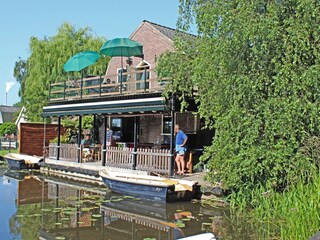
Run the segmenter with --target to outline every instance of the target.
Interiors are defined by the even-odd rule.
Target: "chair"
[[[96,146],[93,150],[93,157],[94,161],[100,161],[101,159],[101,147],[102,145],[100,144]]]

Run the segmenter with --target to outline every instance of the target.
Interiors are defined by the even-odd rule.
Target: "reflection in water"
[[[103,240],[110,239],[142,239],[146,238],[163,239],[176,239],[183,236],[188,236],[213,230],[225,239],[233,239],[233,235],[238,237],[240,223],[235,230],[236,224],[229,222],[230,217],[226,217],[228,212],[220,209],[209,209],[202,206],[198,203],[165,203],[153,202],[128,196],[119,195],[109,192],[106,188],[55,177],[42,175],[38,172],[10,172],[5,173],[6,181],[17,182],[17,186],[15,198],[16,206],[16,212],[8,220],[12,238],[29,240],[36,239],[88,239],[99,239]],[[246,234],[246,228],[241,228],[245,230],[241,234],[249,239],[257,239],[251,234]]]

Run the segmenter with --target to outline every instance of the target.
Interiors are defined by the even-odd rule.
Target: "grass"
[[[292,239],[297,240],[308,239],[313,235],[319,231],[320,221],[320,174],[313,181],[308,183],[302,182],[293,186],[286,191],[281,193],[279,192],[268,191],[268,192],[258,189],[252,192],[253,205],[254,207],[248,211],[248,206],[246,206],[239,211],[248,216],[256,222],[264,225],[263,234],[268,239]]]
[[[3,156],[7,154],[8,152],[9,154],[9,150],[0,150],[0,156]],[[10,152],[13,153],[18,153],[18,149],[11,149]]]

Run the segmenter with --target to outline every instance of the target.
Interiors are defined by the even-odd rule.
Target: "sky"
[[[6,85],[13,85],[7,94],[7,105],[12,105],[19,101],[18,92],[20,85],[17,83],[14,84],[13,71],[15,63],[19,58],[26,60],[29,55],[29,41],[32,36],[41,39],[55,35],[59,27],[65,22],[69,22],[78,29],[86,26],[90,27],[97,36],[103,36],[109,39],[117,37],[129,37],[132,32],[136,29],[143,20],[146,20],[170,27],[175,29],[178,16],[178,12],[179,0],[141,0],[137,1],[129,0],[114,1],[106,0],[56,0],[52,1],[36,0],[0,0],[0,91],[0,105],[6,105]]]

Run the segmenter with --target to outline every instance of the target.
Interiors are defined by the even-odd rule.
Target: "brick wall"
[[[148,22],[143,22],[135,31],[130,38],[133,40],[137,41],[143,45],[144,59],[146,62],[150,64],[151,69],[154,69],[156,64],[156,59],[163,53],[167,51],[173,51],[174,49],[172,40],[171,40],[165,36],[156,29]],[[109,63],[108,68],[106,74],[110,76],[110,80],[117,82],[115,74],[117,74],[117,69],[121,68],[121,57],[113,57]],[[133,62],[132,67],[137,66],[142,60],[141,58],[137,57],[132,57]],[[126,68],[126,57],[123,57],[122,60],[123,64],[123,68]],[[152,78],[156,77],[151,75],[151,79]]]
[[[141,115],[140,118],[140,136],[139,142],[142,143],[156,143],[156,142],[158,138],[161,142],[162,140],[161,130],[162,124],[162,115],[147,115],[145,116]]]
[[[43,154],[44,128],[44,124],[40,123],[20,123],[19,142],[19,152],[27,154],[32,155],[42,156]],[[46,124],[46,140],[45,145],[47,146],[49,145],[49,141],[57,137],[57,133],[58,125],[56,124]],[[63,127],[61,127],[61,135],[63,135],[65,131]]]

